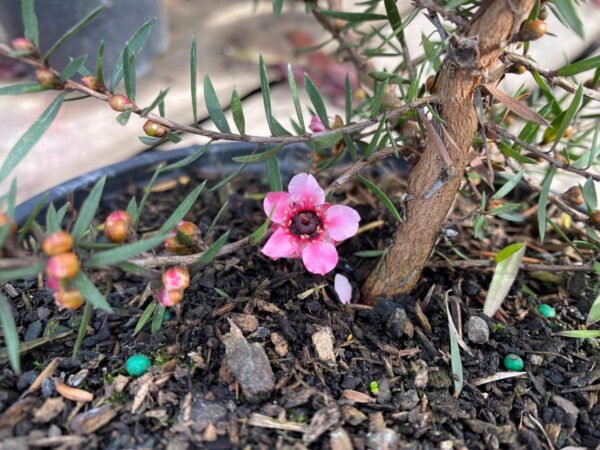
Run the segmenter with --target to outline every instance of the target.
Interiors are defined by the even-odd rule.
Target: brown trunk
[[[419,161],[410,173],[408,188],[409,197],[406,222],[400,225],[394,237],[394,242],[368,279],[362,290],[362,302],[372,303],[376,297],[387,297],[409,292],[415,285],[433,249],[441,228],[451,207],[465,171],[467,159],[473,136],[477,128],[477,116],[473,103],[475,90],[485,77],[487,82],[497,81],[492,73],[498,73],[499,55],[531,11],[536,0],[486,0],[482,4],[465,36],[478,39],[479,54],[473,61],[479,70],[461,67],[460,54],[450,57],[438,77],[437,85],[440,101],[439,112],[445,123],[444,127],[451,139],[446,135],[441,136],[453,162],[452,175],[432,196],[434,185],[439,182],[440,175],[446,166],[432,139],[428,138],[427,145]]]

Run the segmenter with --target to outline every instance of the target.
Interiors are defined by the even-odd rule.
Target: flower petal
[[[309,129],[313,132],[316,133],[325,131],[325,127],[321,120],[318,116],[314,115],[316,116],[312,116],[311,121],[309,125]]]
[[[335,275],[334,282],[334,289],[341,303],[345,304],[349,304],[351,302],[352,294],[352,287],[347,277],[339,273]]]
[[[342,205],[333,205],[327,209],[325,216],[325,223],[327,232],[331,238],[337,241],[342,241],[355,235],[358,229],[358,225],[360,221],[360,215],[352,208]]]
[[[325,200],[325,193],[316,180],[311,174],[301,173],[292,178],[288,186],[288,190],[294,202],[300,203],[306,206],[317,206],[323,204]]]
[[[282,224],[285,217],[286,212],[290,205],[291,199],[290,195],[286,192],[280,191],[282,192],[269,192],[266,196],[263,202],[263,207],[266,215],[269,216],[273,207],[275,208],[271,217],[272,222]]]
[[[317,274],[324,275],[334,269],[338,261],[338,255],[335,246],[331,243],[319,241],[313,241],[304,248],[302,252],[302,257],[304,265],[309,272]]]
[[[261,250],[263,254],[275,260],[281,258],[293,256],[297,248],[297,244],[294,239],[289,236],[283,228],[278,228],[269,239],[265,245]]]

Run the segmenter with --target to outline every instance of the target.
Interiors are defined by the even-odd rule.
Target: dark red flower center
[[[298,236],[306,236],[310,238],[316,237],[322,230],[322,222],[318,215],[312,211],[300,211],[291,218],[290,228],[291,232]]]

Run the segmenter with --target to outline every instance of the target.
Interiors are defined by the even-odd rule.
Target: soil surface
[[[553,336],[555,331],[578,328],[584,321],[598,287],[598,278],[582,273],[564,275],[521,273],[501,311],[492,320],[480,313],[492,272],[484,269],[428,268],[413,294],[379,302],[373,307],[340,304],[333,290],[334,271],[324,277],[309,275],[298,260],[270,261],[254,247],[249,247],[192,271],[192,283],[180,305],[168,313],[161,329],[151,334],[150,322],[135,336],[134,327],[150,301],[147,278],[115,270],[109,298],[114,314],[94,311],[78,359],[70,358],[82,312],[58,311],[47,288],[38,280],[3,286],[13,306],[22,341],[32,348],[22,357],[23,373],[15,377],[0,352],[0,449],[53,448],[153,449],[229,448],[438,449],[560,449],[566,447],[595,448],[600,445],[600,406],[598,402],[600,349],[596,340],[577,340]],[[265,180],[240,177],[229,186],[210,193],[207,188],[186,218],[198,224],[204,234],[225,200],[229,199],[228,207],[207,243],[230,229],[230,241],[240,239],[259,227],[265,219],[259,194],[266,192]],[[370,228],[340,245],[338,271],[351,279],[356,302],[359,287],[377,261],[354,253],[383,249],[394,228],[393,216],[361,185],[349,185],[337,193],[335,200],[354,206]],[[484,241],[473,240],[470,222],[460,222],[441,239],[434,262],[463,253],[476,258],[516,241],[537,242],[529,217],[524,224],[493,223]],[[140,231],[156,230],[197,182],[185,177],[162,185],[151,195]],[[465,387],[455,396],[446,300],[469,351],[461,350]],[[509,352],[520,356],[525,364],[522,375],[493,382],[485,378],[506,370],[502,361]],[[152,368],[140,378],[129,377],[123,368],[127,357],[140,353],[152,358]],[[104,206],[101,219],[112,209],[124,209],[134,189]],[[536,311],[540,302],[552,305],[558,315],[548,320]],[[555,255],[566,246],[549,234],[545,250]],[[464,198],[459,200],[455,219],[469,214],[473,204]],[[90,393],[91,401],[74,401],[69,386]],[[388,192],[401,181],[390,178],[378,182]],[[526,254],[545,259],[532,246]]]

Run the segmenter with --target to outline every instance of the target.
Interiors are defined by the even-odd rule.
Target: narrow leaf
[[[592,178],[588,178],[584,184],[582,189],[582,193],[584,200],[586,206],[588,210],[592,212],[596,210],[598,205],[596,189],[594,180]]]
[[[157,305],[156,301],[151,301],[148,305],[140,317],[135,327],[134,332],[134,336],[138,334],[148,322],[154,313]]]
[[[328,10],[321,10],[320,13],[329,17],[337,19],[345,20],[351,22],[363,22],[367,21],[388,20],[386,15],[371,13],[365,13],[351,12]]]
[[[52,54],[57,49],[68,39],[77,33],[88,24],[108,6],[105,5],[99,5],[91,11],[79,21],[66,31],[46,52],[43,57],[43,60],[46,61]]]
[[[152,30],[153,25],[157,18],[152,18],[143,24],[131,37],[127,42],[125,46],[128,47],[130,55],[137,57],[137,56],[145,44]],[[123,58],[124,48],[120,54],[114,66],[111,81],[109,87],[110,90],[114,91],[117,86],[123,78]]]
[[[182,168],[188,166],[208,151],[210,147],[211,142],[205,144],[193,153],[181,160],[164,167],[160,168],[160,173],[165,173],[174,170]]]
[[[236,89],[234,88],[232,93],[231,102],[231,109],[233,117],[234,122],[241,136],[245,135],[245,120],[241,100],[238,94]]]
[[[128,45],[126,45],[123,51],[123,69],[125,88],[126,95],[131,101],[135,102],[136,90],[136,83],[135,60],[135,56],[131,54]]]
[[[558,76],[570,76],[574,75],[590,70],[600,67],[600,55],[584,59],[568,65],[558,70]]]
[[[150,105],[142,110],[140,114],[142,117],[146,117],[148,113],[149,113],[155,109],[161,102],[163,102],[170,90],[170,86],[166,88],[161,90],[157,96]]]
[[[487,90],[499,101],[509,108],[513,112],[526,120],[535,122],[548,127],[549,124],[541,115],[527,106],[523,103],[500,90],[493,84],[489,83],[484,85]]]
[[[71,232],[74,242],[77,243],[82,237],[92,222],[98,208],[102,195],[106,180],[106,176],[98,180],[98,181],[92,189],[80,208],[78,216]]]
[[[288,64],[288,82],[290,89],[299,125],[302,131],[302,133],[306,133],[306,130],[302,110],[299,98],[297,86],[295,78],[291,64]]]
[[[206,232],[206,235],[209,236],[215,227],[218,223],[220,219],[223,214],[227,209],[229,203],[228,199],[221,207],[218,212],[213,219],[211,223]]]
[[[12,269],[5,269],[0,272],[0,282],[8,281],[13,280],[28,279],[33,278],[39,273],[44,270],[44,265],[41,263],[29,266]]]
[[[284,144],[280,144],[276,146],[261,153],[242,156],[234,157],[231,159],[236,162],[248,164],[249,163],[255,163],[267,160],[275,155],[283,148]]]
[[[283,0],[273,0],[273,12],[276,17],[279,17],[281,14],[282,9],[283,5]]]
[[[583,39],[584,37],[584,27],[582,22],[578,15],[576,7],[572,0],[556,0],[550,5],[555,6],[554,11],[559,13],[558,18],[570,27],[574,31]]]
[[[521,170],[515,174],[505,182],[505,183],[491,198],[497,199],[501,199],[513,190],[519,183],[523,176],[524,172],[525,171]]]
[[[84,65],[87,59],[87,55],[83,55],[79,57],[71,60],[65,67],[62,71],[60,75],[60,82],[63,83],[74,75],[79,72]]]
[[[87,301],[89,302],[97,308],[107,312],[112,313],[112,309],[102,294],[88,277],[80,270],[74,280],[74,284],[81,292]]]
[[[540,239],[543,242],[545,236],[546,224],[546,209],[551,186],[555,172],[555,168],[551,168],[548,172],[542,184],[538,202],[537,213],[538,224],[538,228]]]
[[[5,344],[7,348],[12,369],[16,373],[20,373],[19,337],[16,325],[10,306],[6,297],[0,292],[0,324],[3,330]]]
[[[459,396],[464,384],[464,376],[458,340],[458,332],[452,320],[452,315],[448,313],[448,324],[450,340],[450,345],[451,367],[453,376],[454,392],[455,397]],[[447,309],[449,313],[449,308],[447,308]]]
[[[38,22],[37,17],[35,11],[35,0],[21,0],[21,11],[24,31],[25,37],[35,44],[36,47],[39,47],[39,37]]]
[[[217,128],[223,133],[231,133],[231,130],[219,101],[213,85],[208,75],[205,75],[204,80],[204,96],[209,115]]]
[[[508,294],[515,280],[523,257],[525,252],[525,244],[514,244],[506,248],[497,255],[498,262],[495,269],[491,284],[488,291],[484,305],[483,312],[489,317],[493,317],[500,307]]]
[[[160,328],[161,327],[165,317],[166,309],[163,305],[159,305],[158,306],[155,310],[155,314],[151,325],[151,331],[153,334],[157,332]]]
[[[221,236],[208,248],[196,262],[197,263],[203,265],[209,264],[217,255],[219,251],[227,241],[229,237],[229,230]]]
[[[267,122],[272,135],[277,136],[290,135],[273,116],[272,113],[272,109],[270,92],[269,79],[262,54],[259,59],[259,71],[263,101]]]
[[[100,85],[104,85],[104,74],[103,70],[104,56],[104,40],[101,40],[98,50],[96,61],[96,77]]]
[[[190,62],[190,71],[191,93],[192,104],[193,122],[195,125],[198,121],[197,110],[197,41],[196,36],[194,36],[191,47]]]
[[[278,192],[283,190],[282,178],[280,170],[279,163],[276,156],[274,156],[266,160],[267,172],[267,176],[269,184],[270,189],[274,192]]]
[[[392,202],[386,194],[374,183],[370,180],[360,175],[359,178],[364,185],[379,199],[390,212],[398,222],[402,223],[403,221],[401,216]]]
[[[0,96],[7,95],[18,95],[30,93],[40,87],[37,82],[26,82],[17,84],[4,86],[0,87]]]
[[[562,331],[554,333],[554,335],[563,337],[581,339],[592,339],[600,337],[600,330],[568,330],[566,331]]]
[[[599,321],[600,321],[600,294],[598,294],[591,307],[586,320],[586,325],[590,325]]]
[[[552,149],[558,144],[564,135],[565,132],[570,125],[582,104],[583,100],[583,86],[580,84],[577,90],[569,107],[565,112],[560,124]]]
[[[351,119],[352,115],[352,98],[351,85],[349,76],[349,72],[347,72],[345,78],[345,114],[346,124],[350,124]]]
[[[304,81],[306,90],[313,105],[317,114],[319,117],[323,125],[328,129],[330,128],[329,124],[329,120],[325,104],[321,95],[319,91],[310,78],[307,74],[304,74]]]
[[[28,233],[37,217],[45,204],[49,194],[49,191],[46,191],[38,200],[32,209],[31,212],[19,230],[17,237],[17,242],[20,244],[24,239],[27,233]]]
[[[116,247],[112,249],[94,253],[88,261],[87,266],[95,268],[105,267],[110,265],[114,265],[132,258],[161,244],[165,238],[165,234],[161,234],[154,237],[127,244]]]
[[[46,110],[42,114],[23,135],[17,142],[6,158],[0,169],[0,182],[3,181],[29,152],[49,127],[55,118],[67,94],[66,92],[62,92],[57,96]]]

